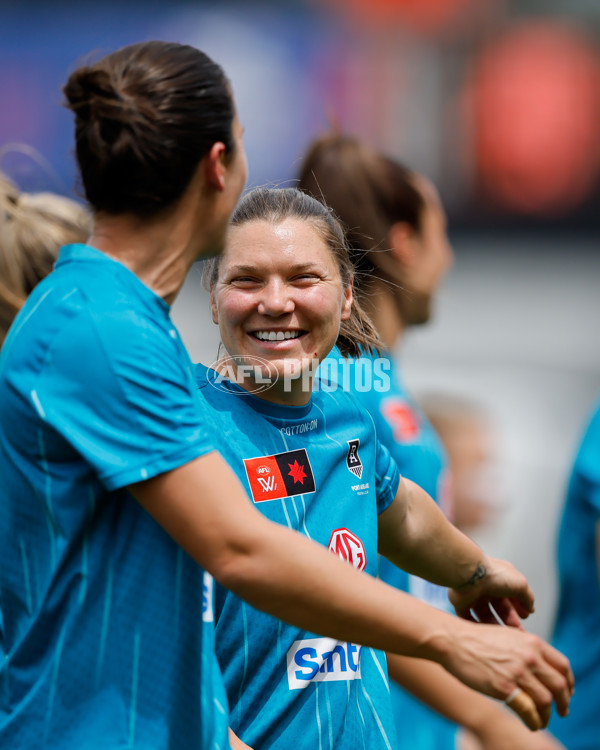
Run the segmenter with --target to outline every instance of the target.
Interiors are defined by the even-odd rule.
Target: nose
[[[258,304],[258,312],[264,315],[274,317],[279,316],[293,312],[295,308],[295,303],[291,291],[283,281],[278,279],[272,279],[263,287]]]

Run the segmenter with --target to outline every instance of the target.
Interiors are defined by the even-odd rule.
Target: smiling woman
[[[361,350],[373,353],[382,345],[370,320],[353,294],[353,270],[343,229],[330,210],[314,199],[294,189],[257,189],[242,200],[234,212],[225,253],[206,262],[203,279],[210,292],[213,321],[218,324],[223,343],[230,356],[241,365],[263,361],[269,363],[269,367],[250,370],[274,377],[274,385],[262,398],[277,403],[299,405],[307,403],[310,398],[316,368],[336,343],[344,356],[357,356]],[[243,378],[248,389],[255,390],[250,378]]]
[[[343,357],[354,356],[362,349],[372,353],[374,363],[380,343],[370,321],[353,296],[353,271],[342,227],[327,207],[296,189],[258,189],[247,194],[236,208],[223,255],[208,262],[203,276],[211,295],[212,314],[228,355],[217,371],[196,365],[197,384],[211,433],[224,436],[218,447],[245,487],[250,499],[269,520],[303,533],[357,569],[376,576],[379,553],[413,573],[447,586],[453,578],[479,586],[479,573],[485,589],[498,574],[515,582],[519,575],[506,563],[491,560],[447,521],[430,497],[417,485],[400,477],[395,461],[377,438],[372,418],[354,396],[316,373],[317,366],[336,343]],[[217,656],[225,678],[234,732],[253,747],[312,749],[319,747],[388,750],[396,746],[385,654],[351,642],[322,637],[321,631],[289,625],[257,610],[217,584],[215,618]],[[517,624],[516,611],[494,585],[487,591],[511,624]],[[484,620],[491,616],[486,604],[469,602]],[[319,576],[305,583],[319,589]],[[515,629],[489,627],[503,635]],[[449,616],[426,607],[432,616]]]

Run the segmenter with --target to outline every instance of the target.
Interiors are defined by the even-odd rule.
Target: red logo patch
[[[366,553],[364,546],[360,538],[345,528],[333,530],[328,546],[329,551],[335,554],[343,560],[350,563],[353,567],[359,570],[364,570],[367,562]]]
[[[381,411],[384,417],[393,429],[393,435],[395,440],[399,442],[407,442],[416,439],[420,431],[418,419],[415,413],[407,402],[397,398],[385,399],[381,406]]]
[[[255,503],[297,495],[315,492],[315,481],[306,449],[299,449],[269,456],[264,456],[243,460],[250,486],[252,497]]]

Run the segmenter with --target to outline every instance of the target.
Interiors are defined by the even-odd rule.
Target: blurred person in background
[[[572,469],[558,534],[558,566],[560,590],[552,642],[570,656],[578,682],[577,697],[563,726],[557,721],[552,722],[551,729],[570,750],[597,750],[600,745],[600,714],[599,707],[600,685],[600,399],[595,405],[581,441]]]
[[[91,233],[92,223],[90,212],[82,204],[68,198],[49,192],[31,193],[21,192],[12,181],[0,172],[0,347],[14,318],[37,283],[52,270],[61,246],[75,242],[84,242]]]
[[[237,478],[217,452],[203,420],[189,356],[170,318],[170,309],[194,260],[222,251],[228,222],[247,178],[242,132],[229,83],[221,68],[195,47],[155,41],[125,47],[71,73],[63,89],[68,107],[74,114],[77,159],[86,198],[95,216],[89,243],[63,246],[54,270],[31,291],[0,350],[0,585],[2,649],[0,664],[0,746],[9,748],[52,747],[123,748],[229,748],[227,701],[214,652],[213,576],[243,598],[283,620],[339,639],[404,653],[415,648],[491,694],[504,698],[519,686],[546,718],[554,696],[561,714],[567,711],[573,684],[567,660],[541,640],[512,629],[497,630],[493,643],[512,664],[509,680],[498,662],[457,662],[451,638],[423,643],[430,611],[421,604],[355,570],[309,540],[268,521],[252,507]],[[533,596],[524,577],[514,573],[506,615],[513,624],[533,609]],[[477,568],[467,575],[474,582],[460,592],[460,604],[467,609],[496,577]],[[465,622],[453,631],[475,644],[486,641],[486,629]]]
[[[347,383],[370,412],[376,424],[378,437],[396,459],[401,474],[419,484],[436,500],[449,519],[453,517],[451,486],[446,454],[441,442],[420,406],[408,392],[393,353],[410,327],[428,323],[435,294],[452,262],[452,252],[446,233],[446,217],[437,190],[427,178],[380,154],[357,138],[333,132],[317,138],[308,146],[300,168],[298,187],[326,203],[346,226],[357,270],[355,282],[360,297],[386,348],[382,355],[363,356],[351,363],[351,367],[373,371],[384,366],[390,377],[390,389],[355,388],[362,378],[349,376],[348,367],[338,356],[324,362],[325,372],[337,369],[337,377]],[[474,693],[434,665],[388,653],[388,672],[395,682],[391,686],[399,746],[403,750],[436,750],[475,746],[489,750],[555,750],[561,746],[545,733],[534,735],[501,704]],[[445,590],[395,568],[382,558],[379,575],[383,580],[443,610],[451,611]]]
[[[447,455],[450,472],[452,503],[452,519],[456,526],[468,534],[473,532],[495,520],[503,505],[502,499],[498,491],[499,479],[495,475],[495,431],[489,416],[481,404],[471,399],[446,392],[437,391],[419,394],[419,404],[441,441]]]

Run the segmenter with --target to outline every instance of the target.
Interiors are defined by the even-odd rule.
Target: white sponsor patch
[[[214,622],[213,595],[214,581],[212,575],[206,571],[203,572],[203,605],[202,620],[205,622]]]
[[[314,638],[295,641],[287,652],[287,670],[288,682],[290,690],[306,688],[311,682],[342,681],[361,679],[360,656],[362,646],[355,644],[342,642],[329,638]]]

